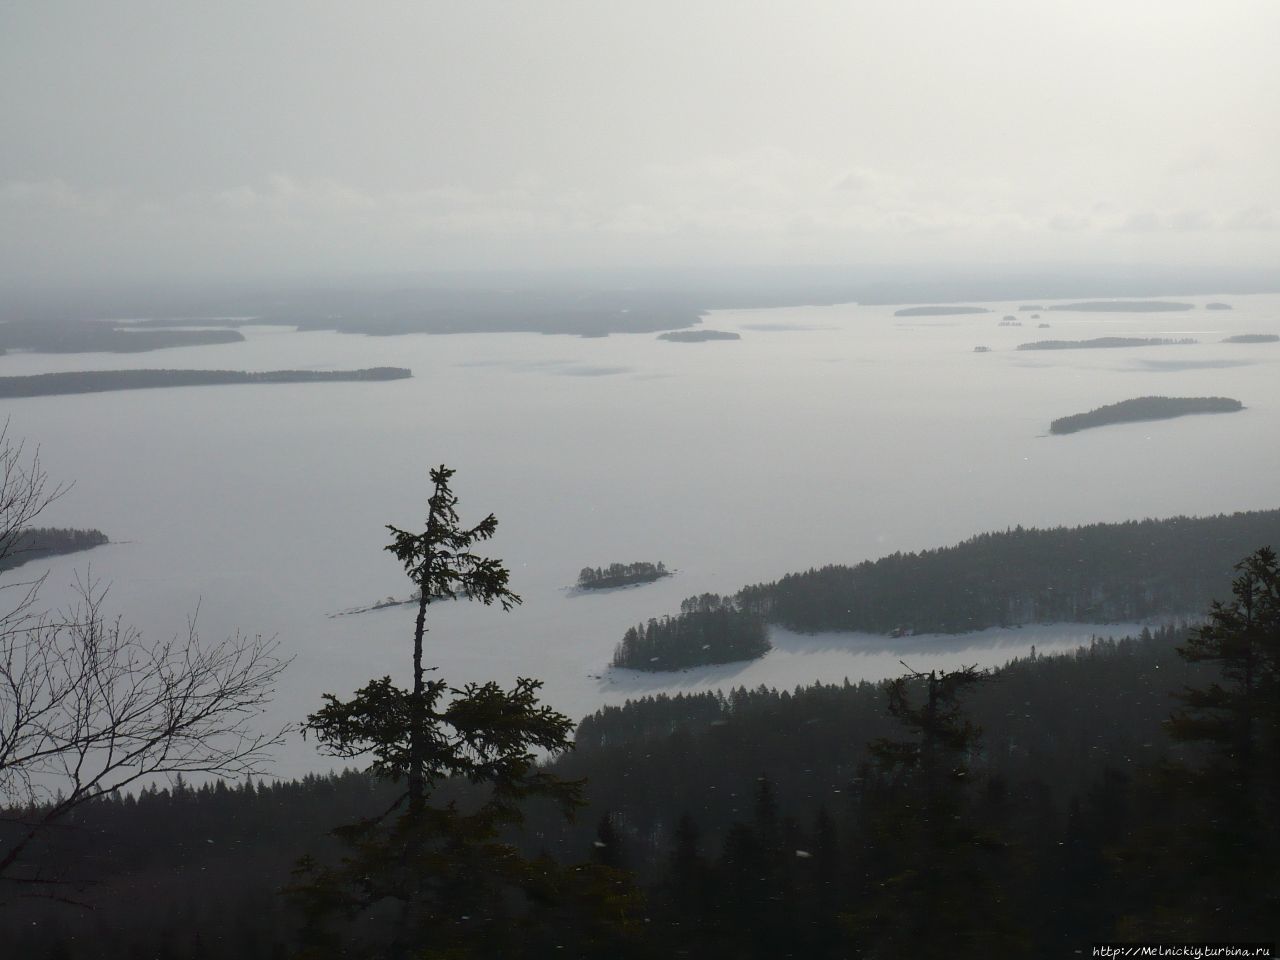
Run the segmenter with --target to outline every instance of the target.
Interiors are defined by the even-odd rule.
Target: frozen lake
[[[338,611],[409,593],[409,584],[384,546],[387,522],[413,529],[424,517],[428,465],[454,466],[463,522],[495,512],[501,522],[490,552],[505,559],[525,604],[512,612],[463,604],[432,608],[427,657],[448,680],[542,678],[546,701],[573,717],[641,693],[890,676],[905,655],[915,667],[1002,662],[1035,644],[1043,652],[1124,628],[1038,627],[938,640],[911,637],[887,651],[881,638],[775,634],[777,649],[761,661],[664,676],[605,671],[614,647],[629,624],[671,612],[695,592],[727,592],[801,568],[947,544],[987,530],[1275,508],[1280,464],[1280,344],[1224,344],[1226,334],[1280,332],[1280,295],[1173,298],[1197,307],[1178,313],[1019,313],[1017,303],[991,303],[984,315],[894,318],[894,307],[839,306],[715,312],[703,326],[741,333],[741,341],[668,344],[648,334],[586,339],[529,334],[363,337],[250,326],[245,343],[128,355],[0,356],[0,376],[89,368],[329,369],[390,365],[412,367],[415,379],[395,382],[196,387],[3,401],[12,434],[39,443],[50,476],[76,484],[41,522],[101,528],[116,543],[53,563],[45,603],[64,603],[77,570],[112,584],[108,606],[150,634],[180,632],[198,604],[200,632],[212,637],[236,630],[277,636],[295,657],[268,720],[300,720],[327,691],[344,695],[374,675],[407,677],[413,612],[409,606],[334,618]],[[1247,410],[1048,436],[1050,420],[1132,397],[1154,395],[1237,397]],[[567,590],[582,566],[660,559],[679,573],[649,586],[581,595]],[[1019,353],[1020,342],[1104,336],[1197,338],[1196,345]],[[320,765],[309,747],[293,739],[276,771],[292,777]],[[1229,312],[1202,309],[1214,299],[1233,304]],[[1000,326],[1006,313],[1023,325]]]

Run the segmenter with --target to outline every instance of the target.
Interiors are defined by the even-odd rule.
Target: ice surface
[[[1280,346],[1219,343],[1232,332],[1280,332],[1280,296],[1232,296],[1232,311],[1167,314],[1054,314],[1055,337],[1197,337],[1199,345],[1179,347],[1180,369],[1163,365],[1168,350],[1014,352],[1027,332],[995,323],[1018,303],[988,303],[991,314],[895,322],[892,307],[841,306],[716,312],[704,324],[743,334],[732,350],[677,350],[647,334],[586,339],[525,334],[376,337],[248,326],[245,343],[128,355],[0,356],[0,374],[131,367],[299,369],[408,366],[416,378],[398,382],[199,387],[6,401],[11,433],[39,442],[49,472],[76,485],[43,521],[103,529],[115,544],[53,562],[45,602],[62,604],[78,569],[112,584],[109,606],[151,634],[179,633],[198,603],[202,633],[217,636],[237,629],[277,635],[296,658],[265,721],[299,721],[330,691],[344,695],[373,676],[407,674],[413,610],[400,606],[334,619],[330,614],[408,594],[410,586],[384,547],[387,522],[410,528],[422,520],[428,465],[454,466],[464,521],[495,511],[501,524],[491,551],[506,560],[524,604],[511,613],[462,603],[432,608],[427,658],[451,681],[539,676],[548,702],[574,717],[640,693],[880,678],[913,667],[1002,662],[1035,644],[1042,653],[1124,628],[1036,626],[957,638],[804,637],[775,630],[776,650],[760,661],[662,676],[605,671],[615,645],[630,624],[679,610],[680,599],[699,592],[723,592],[816,565],[949,544],[981,531],[1277,507],[1280,446]],[[1046,435],[1051,419],[1152,393],[1239,398],[1248,408],[1237,415],[1121,425],[1060,437]],[[642,587],[593,595],[568,590],[583,564],[663,559],[678,575]],[[320,765],[309,745],[293,739],[277,770],[295,776]]]

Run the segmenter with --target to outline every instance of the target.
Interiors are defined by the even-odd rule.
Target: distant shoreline
[[[1017,346],[1017,350],[1103,349],[1154,346],[1193,345],[1199,342],[1191,338],[1178,339],[1125,337],[1102,337],[1077,341],[1059,340],[1047,340],[1024,343]]]
[[[0,399],[66,395],[139,389],[237,384],[334,382],[376,382],[411,378],[413,373],[408,368],[378,367],[364,369],[340,371],[285,370],[256,372],[225,370],[177,370],[155,369],[60,372],[24,376],[0,377]]]

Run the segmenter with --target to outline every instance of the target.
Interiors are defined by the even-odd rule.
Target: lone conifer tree
[[[349,850],[337,866],[327,867],[308,857],[299,866],[292,893],[307,917],[306,956],[406,957],[432,955],[520,955],[520,929],[530,926],[529,904],[551,898],[558,881],[554,864],[524,860],[502,837],[503,829],[522,822],[521,801],[538,795],[559,802],[567,814],[581,803],[581,783],[557,778],[538,767],[537,751],[553,754],[569,749],[572,721],[536,700],[540,681],[520,677],[510,691],[491,681],[452,689],[444,679],[427,680],[422,658],[428,605],[438,600],[463,598],[510,609],[521,601],[508,587],[508,572],[501,561],[472,553],[473,545],[493,537],[498,522],[492,514],[470,529],[460,524],[449,482],[455,472],[441,465],[430,473],[432,487],[425,530],[417,534],[389,525],[393,538],[387,549],[399,559],[419,592],[413,642],[413,685],[409,691],[394,685],[390,677],[373,680],[346,702],[325,693],[325,705],[303,725],[329,753],[346,758],[372,754],[372,773],[407,787],[386,812],[333,831]],[[472,784],[465,801],[433,806],[428,802],[439,783],[452,777]],[[352,920],[375,915],[379,922],[334,927],[333,920]]]

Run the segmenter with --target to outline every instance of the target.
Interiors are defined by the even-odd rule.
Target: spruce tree
[[[479,556],[472,547],[493,537],[498,523],[492,514],[473,527],[461,526],[449,482],[455,472],[442,465],[430,472],[432,487],[425,529],[417,534],[392,526],[389,550],[400,560],[417,590],[410,690],[396,686],[389,676],[371,681],[347,701],[326,693],[322,709],[308,717],[304,728],[327,752],[342,757],[372,756],[372,774],[405,786],[389,809],[334,831],[346,852],[337,866],[305,858],[290,893],[305,913],[304,955],[382,957],[521,955],[528,929],[537,925],[538,904],[554,901],[565,882],[549,860],[527,861],[505,839],[505,831],[523,821],[521,802],[534,797],[550,798],[570,813],[580,803],[581,783],[559,779],[539,768],[536,753],[556,754],[569,748],[570,719],[538,702],[539,681],[520,677],[510,690],[490,681],[453,688],[442,678],[427,679],[423,651],[428,605],[441,600],[468,599],[509,610],[521,601],[508,587],[508,572],[500,560]],[[450,801],[429,802],[449,780]]]

